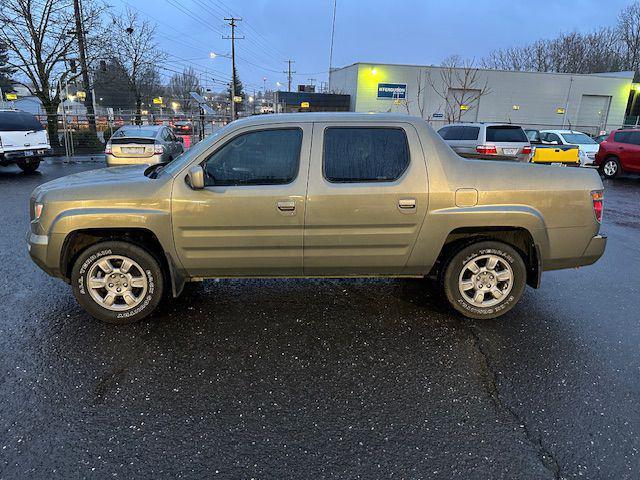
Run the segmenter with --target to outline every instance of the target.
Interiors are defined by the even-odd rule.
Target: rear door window
[[[0,111],[0,131],[8,132],[9,131],[40,131],[45,129],[40,122],[32,115],[26,112],[4,111],[5,112]]]
[[[527,137],[522,128],[517,126],[488,126],[486,132],[486,142],[505,142],[524,143],[528,142]]]
[[[405,131],[399,128],[337,127],[330,127],[325,130],[324,137],[323,168],[325,177],[328,181],[336,183],[375,182],[384,182],[393,181],[399,178],[407,168],[410,160],[408,143]]]
[[[620,143],[629,144],[640,145],[640,132],[636,131],[621,131],[614,134],[614,141]]]

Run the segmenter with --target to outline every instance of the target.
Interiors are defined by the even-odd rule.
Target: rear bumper
[[[0,153],[0,164],[6,164],[17,163],[47,156],[52,154],[52,149],[49,147],[45,148],[27,149],[21,150],[7,151]]]
[[[606,248],[607,240],[607,236],[603,234],[599,234],[592,238],[590,242],[583,253],[581,260],[581,265],[590,265],[594,263],[603,255]]]
[[[136,165],[150,165],[159,163],[163,161],[163,154],[156,154],[152,156],[148,157],[117,157],[108,153],[106,156],[106,162],[108,166]]]

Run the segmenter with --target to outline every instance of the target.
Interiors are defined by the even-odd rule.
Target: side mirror
[[[186,180],[188,184],[192,189],[197,190],[204,189],[205,185],[204,176],[204,170],[199,164],[190,168],[187,175]]]

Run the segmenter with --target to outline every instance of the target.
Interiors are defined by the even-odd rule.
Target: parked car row
[[[462,157],[495,160],[506,160],[546,164],[591,167],[596,167],[605,178],[614,178],[622,172],[640,173],[640,127],[625,128],[594,138],[582,132],[571,130],[550,130],[524,129],[520,126],[508,124],[472,122],[446,125],[438,130],[439,134],[448,145]]]

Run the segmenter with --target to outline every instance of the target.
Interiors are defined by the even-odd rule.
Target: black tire
[[[614,178],[620,173],[621,169],[620,163],[617,157],[607,157],[602,164],[600,171],[603,176],[608,179]]]
[[[18,163],[18,167],[24,172],[28,174],[32,174],[36,172],[38,170],[41,160],[39,158],[35,159],[25,160],[24,162]]]
[[[164,286],[162,270],[158,261],[154,256],[139,246],[123,241],[105,241],[90,246],[79,255],[75,261],[72,270],[71,281],[74,294],[77,300],[84,309],[95,318],[104,322],[115,324],[124,324],[133,323],[141,320],[152,313],[162,298]],[[126,257],[134,262],[122,278],[118,278],[112,281],[121,283],[107,283],[109,274],[105,273],[97,264],[101,261],[107,260],[114,269],[112,274],[120,277],[119,259],[115,257]],[[94,295],[106,297],[109,293],[107,286],[111,288],[111,293],[118,295],[111,308],[119,308],[118,312],[98,303]],[[104,275],[97,280],[105,279],[105,287],[101,289],[89,289],[89,277],[92,271]],[[114,292],[114,286],[125,290],[126,286],[135,296],[135,304],[129,308],[124,298]],[[145,287],[135,287],[132,281],[130,288],[127,283],[127,278],[138,279]]]
[[[441,279],[442,285],[447,299],[452,308],[466,317],[474,319],[491,319],[496,318],[506,313],[514,307],[521,297],[526,284],[526,267],[521,255],[512,247],[502,242],[486,240],[468,244],[453,253],[445,267]],[[494,294],[490,290],[483,294],[488,302],[498,302],[484,307],[481,303],[474,305],[472,295],[482,292],[474,287],[463,293],[461,284],[464,280],[467,284],[472,283],[477,287],[491,287],[499,292]],[[471,278],[464,277],[471,272],[467,267],[476,258],[481,270],[477,275],[472,273]],[[491,270],[485,270],[489,256],[498,258],[498,266]],[[500,281],[498,275],[505,272],[511,275],[510,282]],[[497,299],[494,295],[501,295],[506,292],[501,299]],[[476,283],[484,280],[495,283]]]

